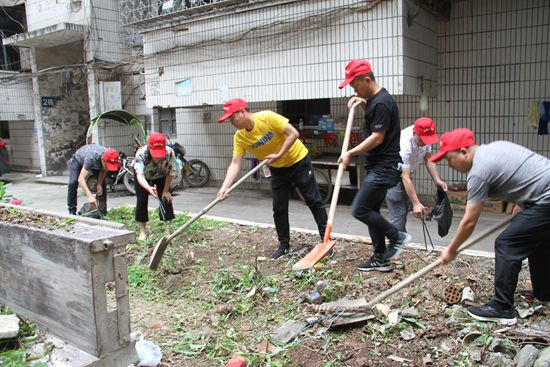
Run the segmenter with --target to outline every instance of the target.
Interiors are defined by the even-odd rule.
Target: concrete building
[[[20,69],[3,72],[0,76],[0,83],[3,87],[0,92],[0,117],[7,129],[14,168],[39,171],[43,174],[62,171],[73,152],[86,141],[86,134],[91,118],[106,110],[124,108],[135,114],[143,114],[143,94],[136,93],[142,83],[142,67],[134,60],[141,50],[141,40],[135,31],[121,27],[117,2],[108,0],[61,0],[35,0],[19,1],[7,0],[2,2],[4,13],[2,19],[11,26],[18,24],[23,31],[2,39],[4,47],[18,50],[21,56]],[[119,126],[100,124],[94,133],[94,142],[122,149],[132,142],[125,137],[130,134]],[[14,4],[23,13],[22,22],[12,19],[5,10]]]
[[[80,55],[86,82],[82,91],[73,90],[75,100],[87,99],[88,109],[68,107],[62,118],[51,109],[37,108],[11,112],[5,120],[17,120],[12,124],[44,124],[43,130],[48,137],[51,119],[62,126],[84,127],[86,119],[99,111],[99,81],[121,81],[123,108],[147,119],[149,129],[162,132],[185,145],[189,158],[200,158],[210,166],[214,181],[223,178],[232,153],[233,126],[217,123],[225,99],[240,97],[250,102],[252,111],[271,109],[285,115],[298,127],[303,121],[302,138],[318,160],[336,161],[347,116],[346,102],[353,92],[350,88],[338,89],[346,63],[352,58],[365,58],[371,62],[378,82],[394,95],[400,107],[402,127],[410,126],[419,116],[430,116],[437,122],[439,132],[459,127],[471,127],[480,143],[503,139],[519,143],[546,156],[550,156],[550,139],[547,133],[548,110],[544,102],[550,100],[549,60],[550,44],[550,3],[545,0],[369,0],[240,0],[154,0],[80,1],[31,0],[26,2],[28,33],[7,39],[13,45],[33,47],[37,75],[55,65],[66,65]],[[37,80],[41,96],[67,95],[61,73]],[[415,180],[420,194],[431,194],[435,191],[426,171],[420,169]],[[128,132],[98,130],[99,139],[121,145]],[[449,182],[463,181],[465,177],[441,164],[442,177]],[[333,121],[333,131],[319,128],[318,119],[327,114]],[[359,112],[354,125],[353,144],[360,140],[362,120]],[[44,56],[44,50],[57,51],[64,50],[64,61]],[[47,146],[64,147],[60,142],[52,143],[46,138],[46,161],[55,160]],[[61,34],[69,33],[81,36],[60,47]],[[63,141],[78,142],[82,130],[71,129],[72,134]],[[66,24],[74,24],[64,28],[59,26],[62,15]],[[57,15],[46,17],[42,15],[46,10]],[[56,39],[57,47],[45,40]],[[57,24],[58,31],[46,31]],[[26,90],[38,90],[27,83]],[[73,79],[81,73],[75,69]]]
[[[471,127],[480,143],[501,139],[514,141],[547,156],[550,152],[550,139],[538,125],[543,110],[538,111],[550,97],[549,63],[550,41],[550,2],[543,0],[487,0],[446,0],[436,1],[389,0],[385,1],[329,0],[302,1],[282,0],[229,1],[120,0],[124,25],[139,29],[143,37],[146,99],[147,107],[168,110],[175,121],[177,136],[191,156],[199,157],[208,163],[215,179],[222,179],[231,156],[233,126],[217,123],[223,101],[237,96],[251,102],[251,110],[271,109],[287,115],[297,127],[301,118],[304,122],[303,136],[313,153],[324,153],[326,159],[336,159],[347,114],[345,103],[353,92],[351,88],[337,89],[347,62],[354,58],[367,58],[372,64],[377,80],[395,96],[400,108],[402,127],[408,126],[423,114],[434,118],[440,132],[459,127]],[[416,176],[420,194],[431,194],[435,190],[423,168]],[[324,131],[316,127],[319,115],[331,114],[336,131]],[[442,175],[448,182],[461,181],[465,178],[441,165]],[[359,115],[353,131],[360,132],[361,120]]]

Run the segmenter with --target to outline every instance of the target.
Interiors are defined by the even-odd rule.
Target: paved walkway
[[[66,188],[68,180],[68,176],[55,176],[42,178],[30,173],[8,173],[0,178],[9,184],[7,192],[24,201],[24,205],[40,209],[45,209],[66,214]],[[220,203],[211,209],[207,216],[239,223],[249,223],[257,225],[273,226],[271,206],[271,194],[269,190],[236,189],[228,199]],[[174,198],[174,206],[176,210],[187,211],[192,214],[197,213],[215,199],[218,187],[206,187],[202,188],[178,190]],[[367,227],[352,217],[350,203],[342,203],[337,208],[333,228],[335,236],[340,235],[345,238],[362,237],[368,236]],[[308,208],[303,202],[296,200],[291,200],[290,207],[290,221],[292,229],[316,233],[316,225]],[[428,222],[428,226],[435,248],[440,249],[448,244],[463,214],[456,213],[448,236],[440,238],[437,233],[437,222]],[[135,196],[131,196],[124,190],[123,186],[119,186],[118,191],[113,193],[109,192],[108,201],[109,207],[127,204],[135,206]],[[491,256],[493,252],[494,241],[498,233],[494,233],[473,246],[470,253],[485,256]],[[413,242],[424,248],[424,240],[421,222],[410,214],[407,229],[413,237]],[[474,234],[494,224],[503,218],[504,214],[483,213]],[[79,195],[79,208],[84,202],[84,197]],[[150,205],[154,207],[155,201],[150,199]],[[383,210],[383,214],[387,217],[387,211]]]

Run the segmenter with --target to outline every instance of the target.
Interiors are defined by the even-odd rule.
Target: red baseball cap
[[[352,60],[345,66],[345,80],[340,84],[338,88],[341,89],[343,88],[351,82],[358,76],[367,74],[372,72],[372,68],[368,61],[364,60]]]
[[[221,123],[231,116],[234,113],[240,110],[241,108],[246,109],[248,108],[247,103],[243,100],[238,98],[234,98],[227,101],[224,105],[224,114],[217,122]]]
[[[441,139],[440,148],[439,152],[433,155],[430,159],[431,162],[437,162],[443,158],[446,153],[477,144],[476,143],[473,138],[474,132],[466,128],[458,128],[446,133],[442,134]]]
[[[148,140],[148,145],[150,154],[154,158],[162,158],[166,156],[166,139],[165,135],[161,133],[156,132],[151,134]]]
[[[416,120],[414,124],[413,130],[416,134],[420,136],[421,140],[427,145],[429,145],[437,143],[439,139],[436,132],[435,124],[433,120],[427,117],[421,117]]]
[[[112,148],[109,148],[103,153],[102,158],[104,160],[106,167],[108,171],[116,171],[120,168],[119,161],[119,154],[116,149]]]

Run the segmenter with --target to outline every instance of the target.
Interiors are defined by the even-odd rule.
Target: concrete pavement
[[[68,176],[55,176],[42,178],[30,173],[7,173],[0,180],[10,183],[6,192],[23,201],[24,205],[39,209],[45,209],[56,212],[66,213],[66,196]],[[207,217],[240,223],[246,223],[265,226],[273,226],[271,206],[271,194],[269,189],[236,189],[228,199],[218,204],[209,211]],[[192,214],[197,213],[215,199],[218,187],[211,186],[200,188],[187,188],[176,191],[174,198],[174,209],[182,211],[187,211]],[[335,236],[351,238],[368,236],[368,231],[365,225],[353,218],[349,201],[344,198],[337,208],[333,227]],[[290,200],[290,222],[292,229],[316,233],[316,225],[308,208],[304,203],[298,200]],[[440,249],[448,244],[463,214],[455,213],[452,226],[448,235],[444,239],[438,236],[436,222],[427,222],[429,231],[436,249]],[[135,206],[135,197],[128,194],[121,185],[115,193],[108,192],[108,206],[112,207],[126,204]],[[498,233],[494,233],[478,243],[471,247],[471,254],[486,256],[492,256],[494,241]],[[421,222],[409,214],[407,228],[417,246],[424,248],[424,239]],[[504,214],[483,213],[476,229],[474,235],[504,218]],[[85,198],[79,195],[79,207],[84,203]],[[156,202],[150,199],[150,206],[155,207]],[[387,211],[383,208],[383,213],[387,218]]]

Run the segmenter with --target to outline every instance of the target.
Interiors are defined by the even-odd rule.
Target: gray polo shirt
[[[468,176],[467,186],[468,192],[468,202],[476,203],[485,201],[489,197],[495,199],[514,202],[522,207],[526,204],[543,204],[550,203],[550,160],[522,146],[506,141],[498,141],[478,146],[473,159],[473,164]]]
[[[87,144],[78,149],[74,154],[73,157],[82,166],[88,171],[100,170],[103,169],[101,158],[103,153],[108,149],[104,147],[96,144]]]

